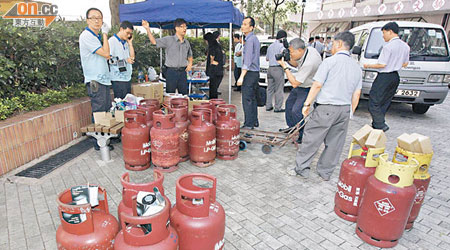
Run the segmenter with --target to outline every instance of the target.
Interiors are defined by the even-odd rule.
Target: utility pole
[[[302,36],[301,37],[303,30],[303,24],[304,10],[306,2],[306,0],[302,0],[302,5],[301,16],[300,31],[299,37],[301,40]]]

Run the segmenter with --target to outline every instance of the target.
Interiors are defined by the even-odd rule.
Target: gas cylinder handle
[[[78,234],[78,235],[82,234],[86,234],[94,232],[94,228],[92,212],[92,208],[90,203],[79,205],[71,205],[64,203],[72,199],[71,192],[70,188],[61,192],[58,196],[57,200],[58,208],[61,224],[65,231],[72,234]],[[86,214],[86,220],[78,224],[71,224],[66,221],[63,217],[63,213],[72,214]]]
[[[201,217],[205,217],[209,215],[210,203],[214,203],[216,200],[216,189],[217,179],[210,175],[198,173],[193,173],[182,176],[177,180],[176,187],[176,205],[180,212],[191,215]],[[194,179],[199,179],[209,181],[213,184],[211,188],[204,188],[194,185],[193,182]],[[197,205],[190,204],[183,199],[183,197],[194,199],[203,199],[203,204]]]
[[[121,220],[121,224],[124,235],[124,239],[128,245],[133,245],[146,246],[155,244],[163,239],[168,237],[169,231],[167,226],[169,215],[169,211],[170,207],[168,198],[164,197],[166,206],[159,212],[153,215],[148,216],[144,216],[130,215],[123,212],[120,214]],[[128,227],[133,226],[151,224],[151,231],[145,234],[137,234],[133,233],[133,230],[127,230],[127,223]],[[136,207],[136,199],[133,202],[133,207]]]
[[[206,189],[202,190],[195,190],[197,191],[187,189],[178,185],[177,182],[176,197],[176,205],[178,210],[184,214],[189,215],[193,217],[206,217],[209,215],[210,199],[210,190]],[[193,202],[194,200],[198,200],[203,203],[194,205]]]

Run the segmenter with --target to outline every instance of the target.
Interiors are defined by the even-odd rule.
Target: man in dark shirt
[[[244,115],[245,119],[243,128],[252,129],[259,126],[257,110],[257,92],[259,88],[258,82],[259,80],[259,74],[260,66],[259,62],[260,54],[260,43],[253,31],[255,27],[255,20],[251,17],[246,17],[243,21],[241,28],[241,30],[245,35],[245,40],[243,52],[243,63],[240,77],[236,85],[241,86],[242,95],[242,103],[244,111]]]
[[[174,24],[176,34],[173,36],[168,36],[161,38],[155,39],[150,30],[149,23],[142,19],[142,26],[146,29],[150,42],[158,48],[165,48],[165,66],[167,67],[166,78],[166,93],[175,93],[175,90],[184,95],[188,94],[187,74],[185,73],[191,71],[193,62],[193,55],[189,41],[185,39],[187,24],[185,20],[181,19],[175,19]]]

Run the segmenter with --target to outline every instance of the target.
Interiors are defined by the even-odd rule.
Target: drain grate
[[[36,178],[38,179],[46,175],[76,157],[83,153],[92,148],[93,144],[92,140],[86,139],[54,155],[49,158],[30,167],[16,174],[16,176],[27,177],[32,178]]]

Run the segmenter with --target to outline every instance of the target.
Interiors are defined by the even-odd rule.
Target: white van
[[[428,23],[400,21],[396,21],[399,26],[399,37],[410,45],[410,61],[408,66],[399,71],[400,79],[400,84],[396,94],[393,99],[394,102],[402,102],[412,104],[412,108],[415,113],[422,114],[426,113],[431,105],[442,103],[446,98],[450,81],[450,59],[448,42],[446,34],[442,26]],[[375,64],[381,51],[382,47],[385,43],[383,38],[381,28],[388,22],[371,22],[349,30],[355,35],[355,45],[352,51],[354,58],[360,63],[361,67],[365,64]],[[367,99],[372,84],[377,75],[377,71],[373,69],[363,69],[363,85],[361,97]]]

